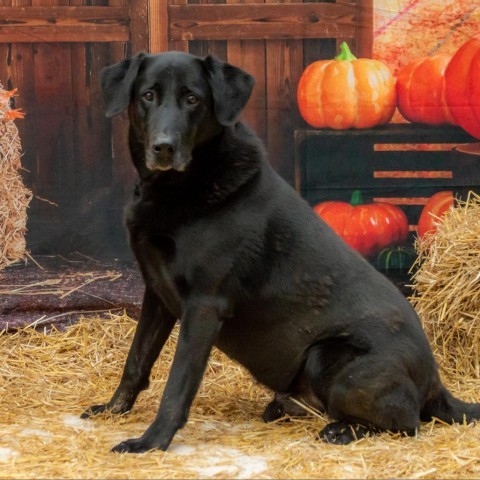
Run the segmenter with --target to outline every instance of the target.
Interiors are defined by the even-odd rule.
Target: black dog
[[[140,54],[102,70],[102,84],[109,118],[128,108],[130,121],[129,146],[140,179],[136,195],[125,216],[131,243],[146,284],[141,316],[118,390],[107,404],[92,406],[82,417],[105,411],[124,413],[131,409],[139,392],[148,387],[150,371],[177,319],[181,321],[179,340],[163,398],[155,420],[140,438],[128,440],[113,448],[119,452],[142,452],[152,449],[166,450],[177,430],[184,425],[214,345],[249,369],[256,379],[277,393],[263,415],[267,422],[288,413],[299,414],[289,396],[301,398],[326,412],[337,421],[326,426],[319,436],[330,443],[345,444],[370,432],[393,431],[414,435],[421,422],[436,417],[446,422],[469,422],[480,417],[480,404],[468,404],[454,398],[442,384],[427,340],[415,312],[399,291],[339,238],[270,166],[257,136],[238,120],[254,86],[253,78],[240,69],[209,56],[202,58],[183,53],[170,52],[157,55]]]

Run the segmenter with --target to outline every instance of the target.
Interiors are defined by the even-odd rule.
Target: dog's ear
[[[255,81],[253,77],[241,69],[219,60],[212,56],[206,56],[204,61],[208,74],[214,102],[214,108],[217,119],[221,125],[228,126],[234,125],[238,121],[239,117],[251,94]]]
[[[107,107],[106,114],[108,118],[115,116],[125,110],[129,104],[132,88],[142,61],[145,57],[145,53],[139,53],[134,56],[102,69],[100,73],[100,79],[101,87]]]

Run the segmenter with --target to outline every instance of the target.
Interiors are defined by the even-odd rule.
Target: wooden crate
[[[398,205],[405,211],[409,220],[410,230],[414,230],[423,206],[431,195],[442,190],[452,190],[459,195],[480,186],[480,167],[477,156],[461,157],[452,154],[452,148],[458,144],[476,141],[460,128],[452,126],[433,127],[415,124],[392,124],[374,129],[341,131],[329,130],[296,130],[294,134],[295,152],[295,187],[311,205],[326,200],[336,200],[349,201],[352,191],[360,188],[365,202],[384,201]]]

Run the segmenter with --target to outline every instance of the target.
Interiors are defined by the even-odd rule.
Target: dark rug
[[[133,318],[138,318],[143,294],[143,283],[139,272],[134,264],[118,263],[113,261],[103,262],[77,253],[68,257],[56,256],[39,256],[22,263],[15,264],[0,272],[0,330],[13,329],[30,325],[67,325],[73,323],[81,316],[113,313],[120,314],[125,312]]]

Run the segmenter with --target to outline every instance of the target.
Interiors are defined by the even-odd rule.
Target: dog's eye
[[[149,102],[153,101],[154,97],[154,93],[151,91],[146,91],[142,96],[144,100],[145,100]]]
[[[192,105],[197,104],[199,102],[199,98],[195,95],[193,94],[189,94],[187,97],[187,103],[191,104]]]

